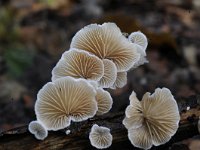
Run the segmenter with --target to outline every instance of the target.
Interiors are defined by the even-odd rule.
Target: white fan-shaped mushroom
[[[123,122],[123,123],[128,130],[129,139],[134,146],[146,149],[150,148],[153,145],[157,146],[165,143],[169,141],[171,137],[175,134],[178,128],[178,125],[180,118],[177,104],[174,98],[169,89],[165,88],[160,89],[160,88],[155,89],[155,93],[151,95],[147,92],[143,97],[142,101],[140,102],[137,98],[134,92],[131,94],[130,99],[130,104],[127,108],[125,114],[126,112],[126,116]]]
[[[112,107],[113,101],[111,96],[109,92],[106,91],[101,88],[99,88],[95,91],[97,92],[96,97],[97,104],[98,108],[96,115],[101,115],[105,113],[109,112],[109,111]]]
[[[90,141],[91,145],[99,149],[104,149],[110,147],[112,143],[112,135],[110,133],[110,129],[105,127],[99,126],[95,124],[96,125],[93,125],[90,133],[89,136]]]
[[[114,83],[111,88],[113,89],[120,88],[124,87],[127,83],[127,72],[117,72],[117,77]]]
[[[141,48],[142,51],[143,49],[145,56],[146,54],[146,52],[145,51],[147,47],[148,43],[148,41],[146,37],[142,32],[138,31],[136,32],[132,32],[129,36],[128,38],[130,42],[131,41],[133,43],[134,43],[140,46]]]
[[[103,59],[107,59],[112,60],[115,64],[117,68],[118,71],[126,71],[130,69],[133,65],[133,64],[139,60],[139,58],[140,54],[138,53],[134,44],[130,43],[126,37],[124,37],[117,25],[113,23],[105,23],[101,25],[93,24],[92,24],[85,27],[76,33],[76,34],[73,38],[70,47],[72,48],[76,48],[85,50],[94,54],[100,58]]]
[[[74,121],[80,121],[85,120],[92,117],[96,114],[97,108],[97,103],[95,99],[96,93],[96,92],[93,88],[86,80],[82,79],[75,79],[71,77],[64,77],[58,79],[54,82],[50,82],[45,85],[39,92],[37,96],[37,100],[35,105],[35,109],[36,115],[38,120],[43,123],[45,127],[49,130],[57,130],[62,129],[70,125],[71,120]]]
[[[85,51],[72,48],[64,53],[63,53],[62,57],[52,71],[52,81],[62,77],[69,76],[76,78],[82,78],[90,80],[99,81],[102,77],[104,72],[103,63],[97,56],[90,54],[89,53]]]
[[[28,129],[30,132],[30,133],[34,134],[35,138],[39,140],[44,140],[48,135],[48,131],[46,129],[40,122],[36,121],[33,121],[29,123]]]
[[[99,82],[99,86],[103,88],[107,88],[111,87],[114,83],[116,79],[117,75],[117,69],[115,65],[112,61],[107,59],[103,59],[104,69],[104,74],[102,78],[101,78]]]

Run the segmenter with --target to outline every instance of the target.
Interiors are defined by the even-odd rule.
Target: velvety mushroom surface
[[[87,52],[82,50],[74,49],[73,48],[68,51],[64,52],[61,58],[55,67],[53,68],[52,73],[52,81],[62,77],[69,76],[76,78],[82,78],[90,80],[99,81],[102,77],[104,73],[104,69],[103,62],[98,57]]]
[[[96,124],[95,123],[92,127],[91,131],[89,135],[90,142],[92,146],[96,147],[98,149],[104,149],[110,147],[112,143],[112,138],[113,140],[111,133],[110,134],[110,129],[105,127],[99,126]]]
[[[117,77],[117,69],[115,65],[112,61],[107,59],[105,59],[101,60],[103,61],[104,67],[104,74],[102,78],[101,78],[99,82],[99,86],[103,88],[110,88],[114,83]]]
[[[126,71],[130,69],[139,59],[140,54],[138,53],[136,48],[134,44],[133,44],[125,37],[115,23],[105,23],[101,25],[95,24],[93,24],[86,26],[76,33],[72,40],[70,47],[73,48],[83,49],[84,50],[94,54],[100,58],[103,59],[107,59],[112,60],[115,64],[117,68],[118,71]]]
[[[135,93],[133,92],[130,97],[130,105],[127,107],[125,112],[126,116],[124,120],[123,119],[123,123],[128,130],[128,135],[129,139],[133,145],[140,148],[147,149],[151,148],[153,144],[154,145],[157,146],[165,143],[169,141],[171,137],[175,134],[178,128],[180,117],[177,104],[174,98],[169,89],[165,88],[159,89],[161,88],[157,88],[153,94],[148,93],[148,92],[143,96],[142,101],[138,100]]]
[[[35,110],[36,116],[39,121],[43,123],[48,130],[57,130],[62,129],[70,125],[71,120],[74,121],[82,121],[92,117],[96,114],[97,108],[97,103],[95,98],[96,94],[96,92],[94,89],[86,80],[82,79],[75,79],[71,77],[64,77],[58,79],[54,82],[50,82],[45,85],[39,92],[37,96],[37,100],[35,106]]]
[[[44,140],[48,135],[48,131],[47,130],[40,122],[36,121],[33,121],[29,123],[28,129],[30,133],[34,134],[35,138],[39,140]]]

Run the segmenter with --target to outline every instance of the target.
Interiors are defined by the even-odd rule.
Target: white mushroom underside
[[[109,112],[109,111],[112,107],[113,101],[111,96],[109,92],[106,91],[101,88],[98,88],[97,91],[96,99],[98,107],[98,111],[97,111],[96,115],[101,115],[106,113]]]
[[[101,25],[93,24],[92,24],[85,27],[76,33],[72,40],[70,47],[81,49],[92,53],[102,59],[107,59],[112,60],[115,64],[117,68],[118,71],[126,71],[130,69],[134,63],[138,61],[140,55],[137,51],[135,46],[126,39],[122,34],[119,28],[113,23],[105,23]]]
[[[126,112],[126,116],[124,120],[123,119],[123,123],[128,130],[129,134],[129,138],[132,143],[136,146],[142,148],[141,145],[145,146],[143,148],[151,147],[153,145],[157,146],[165,143],[170,140],[170,138],[174,135],[178,128],[178,125],[180,118],[178,109],[177,104],[169,90],[165,88],[161,89],[159,88],[157,89],[156,89],[154,94],[150,95],[150,93],[146,93],[143,97],[142,101],[140,102],[137,98],[134,92],[131,94],[130,99],[130,105],[127,107]],[[138,135],[140,130],[146,134],[140,134],[140,137],[137,139],[134,135]],[[151,141],[142,140],[144,139],[148,139]]]
[[[113,89],[120,88],[124,87],[127,83],[127,72],[117,72],[117,77],[114,83],[111,88]]]
[[[99,58],[94,55],[90,54],[89,53],[82,50],[74,49],[70,49],[70,50],[65,52],[62,56],[62,57],[52,71],[52,81],[62,77],[69,76],[76,78],[82,78],[95,81],[99,81],[102,77],[104,73],[103,63]]]
[[[89,135],[89,137],[91,145],[99,149],[104,149],[110,147],[112,143],[112,135],[110,133],[110,129],[105,127],[99,127],[99,126],[95,124],[95,126],[94,124]]]
[[[35,139],[42,140],[43,140],[47,137],[48,133],[44,126],[40,123],[37,121],[33,121],[29,124],[28,129],[30,132],[30,133],[35,134],[33,135],[37,138]]]
[[[92,86],[83,79],[75,79],[71,77],[65,77],[58,79],[54,82],[50,82],[45,85],[39,92],[37,96],[37,100],[35,106],[35,110],[38,121],[39,119],[48,129],[49,130],[57,130],[62,129],[70,125],[70,121],[80,121],[85,120],[92,117],[96,114],[97,108],[97,104],[95,99],[96,93]]]
[[[99,86],[103,88],[107,88],[111,87],[114,83],[116,79],[117,75],[117,69],[115,65],[111,60],[105,59],[103,60],[104,68],[104,74],[103,76],[98,83],[99,83]]]

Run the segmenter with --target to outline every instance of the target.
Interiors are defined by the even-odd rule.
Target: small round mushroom
[[[120,88],[124,87],[127,83],[127,72],[117,72],[117,77],[114,83],[111,88],[112,89]]]
[[[130,69],[133,65],[135,63],[139,60],[140,54],[138,53],[136,48],[134,44],[130,43],[128,40],[122,33],[115,23],[105,23],[101,25],[95,24],[93,24],[86,26],[76,33],[72,40],[70,47],[73,48],[83,49],[84,50],[94,54],[100,58],[103,59],[107,59],[112,60],[115,64],[117,68],[118,72],[121,71],[126,71]]]
[[[169,89],[165,88],[159,89],[161,88],[157,88],[153,94],[151,96],[148,92],[143,96],[142,101],[138,100],[135,93],[133,92],[130,97],[130,104],[127,108],[125,113],[126,115],[125,120],[124,118],[123,123],[128,130],[128,135],[129,139],[133,145],[140,148],[147,149],[151,148],[153,144],[154,145],[157,146],[165,143],[169,141],[172,136],[176,133],[180,119],[180,117],[177,104],[174,98]]]
[[[34,134],[35,138],[39,140],[44,140],[48,135],[48,131],[46,129],[40,122],[36,121],[33,121],[29,123],[28,129],[30,133]]]
[[[139,32],[132,32],[129,36],[128,38],[130,42],[132,42],[136,47],[138,53],[140,53],[140,58],[132,67],[132,69],[137,68],[137,67],[146,63],[148,63],[148,60],[146,58],[146,50],[148,43],[148,41],[146,37],[142,32],[138,31]]]
[[[52,81],[62,77],[69,76],[76,78],[82,78],[90,80],[99,81],[102,77],[104,73],[103,63],[101,59],[100,59],[96,56],[89,53],[85,51],[72,48],[68,51],[64,52],[61,58],[57,64],[53,69],[52,72]]]
[[[98,149],[104,149],[110,147],[112,143],[112,136],[110,132],[110,129],[102,126],[98,126],[97,124],[94,124],[92,127],[91,131],[89,135],[90,142],[92,146],[96,147]]]
[[[103,88],[110,88],[114,83],[116,79],[117,75],[117,69],[115,65],[112,61],[107,59],[103,59],[104,69],[104,74],[102,78],[101,78],[99,82],[99,86]]]
[[[113,101],[111,96],[109,92],[106,91],[101,88],[99,88],[95,91],[97,92],[96,98],[98,109],[96,115],[101,115],[106,113],[109,112],[109,111],[112,107]]]
[[[148,41],[146,37],[142,32],[138,31],[137,32],[133,32],[130,34],[128,38],[130,42],[131,41],[133,43],[134,43],[141,47],[141,48],[144,52],[144,54],[146,54],[145,50],[146,50],[148,43]]]
[[[57,130],[62,129],[69,126],[71,121],[71,120],[77,122],[85,120],[92,117],[96,114],[97,108],[97,103],[95,98],[96,94],[96,92],[92,86],[86,81],[88,80],[80,79],[75,79],[71,77],[64,77],[58,79],[53,82],[50,82],[45,85],[39,92],[37,96],[37,100],[35,106],[35,111],[37,119],[44,124],[45,127],[49,130]]]

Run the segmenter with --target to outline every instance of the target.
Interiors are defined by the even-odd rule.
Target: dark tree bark
[[[33,149],[36,150],[43,149],[53,150],[60,149],[81,150],[96,149],[91,146],[89,140],[88,135],[90,131],[92,125],[96,123],[96,124],[105,126],[110,128],[113,136],[113,141],[112,146],[108,149],[112,149],[114,150],[118,149],[129,150],[129,149],[133,150],[138,148],[133,147],[128,139],[127,135],[127,131],[122,124],[122,121],[124,117],[124,112],[117,113],[111,113],[104,115],[100,117],[96,117],[83,122],[77,123],[72,123],[68,129],[72,132],[68,135],[64,134],[66,130],[62,130],[55,132],[49,132],[48,136],[45,140],[41,141],[35,139],[33,135],[29,133],[26,126],[21,127],[17,128],[7,131],[1,133],[0,140],[0,150],[12,150],[16,149],[25,150],[29,150]],[[186,99],[181,99],[178,103],[180,107],[184,106],[180,104],[187,101],[187,106],[193,107],[187,111],[181,108],[182,111],[180,112],[181,116],[180,126],[177,132],[168,143],[157,147],[152,147],[152,150],[166,150],[170,147],[175,143],[192,137],[198,135],[198,131],[197,126],[198,118],[200,115],[200,106],[196,98],[195,101],[190,98]]]

